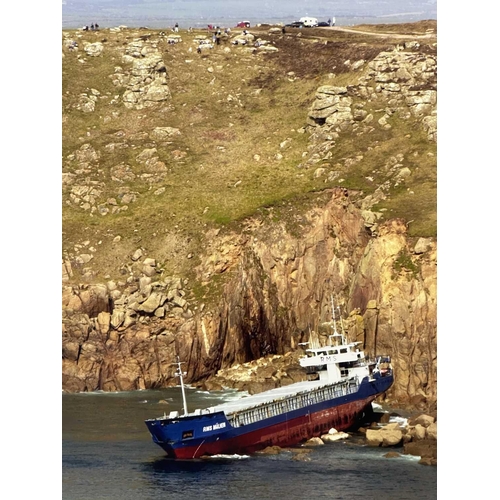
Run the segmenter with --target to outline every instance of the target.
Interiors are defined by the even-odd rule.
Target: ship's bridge
[[[344,344],[336,346],[326,346],[318,348],[306,349],[306,356],[299,360],[300,364],[304,367],[322,365],[332,363],[343,363],[359,361],[364,358],[364,353],[355,347],[357,345],[361,342],[353,342],[355,343]]]

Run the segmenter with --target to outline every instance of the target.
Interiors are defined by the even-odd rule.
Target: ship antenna
[[[184,384],[183,380],[183,376],[187,374],[187,372],[182,372],[180,359],[178,355],[177,358],[177,363],[173,363],[177,365],[178,369],[178,370],[175,375],[179,377],[180,379],[183,402],[183,405],[184,415],[187,415],[188,413],[186,400]]]

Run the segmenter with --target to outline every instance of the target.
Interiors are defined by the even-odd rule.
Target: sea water
[[[402,449],[395,448],[402,456],[395,458],[385,458],[388,448],[374,448],[366,446],[363,439],[355,437],[313,448],[308,455],[309,461],[295,461],[290,451],[270,456],[262,455],[244,456],[236,455],[186,461],[167,459],[162,449],[152,441],[144,420],[160,416],[173,410],[182,411],[182,399],[179,387],[164,390],[111,393],[62,394],[62,498],[66,500],[209,499],[222,498],[232,500],[284,498],[288,500],[341,499],[429,500],[437,498],[437,467],[418,464],[419,458],[402,454]],[[243,395],[235,391],[221,391],[210,393],[188,388],[186,396],[189,411],[212,406]]]
[[[241,21],[247,20],[254,26],[259,23],[271,24],[288,23],[299,20],[302,16],[312,16],[323,22],[335,17],[336,25],[341,26],[368,24],[413,22],[425,19],[437,19],[436,2],[423,0],[387,0],[383,2],[371,1],[336,0],[317,2],[305,0],[270,1],[266,0],[180,0],[172,1],[152,0],[63,0],[62,9],[62,29],[73,29],[96,23],[101,27],[106,28],[124,25],[129,27],[170,28],[177,22],[182,29],[193,28],[206,28],[208,24],[231,28]]]

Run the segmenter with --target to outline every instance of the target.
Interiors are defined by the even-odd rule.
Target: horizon
[[[320,2],[305,0],[291,0],[279,2],[271,2],[267,0],[195,0],[63,0],[62,9],[62,29],[78,28],[97,21],[102,28],[123,25],[133,27],[146,26],[152,28],[162,28],[170,26],[177,22],[185,27],[203,27],[207,24],[233,25],[242,20],[248,20],[253,25],[261,23],[268,24],[275,24],[291,22],[305,16],[317,17],[320,21],[335,18],[337,25],[348,25],[370,23],[374,24],[387,23],[415,22],[420,20],[437,19],[437,0],[388,0],[381,2],[374,0],[339,0],[335,1],[327,0]]]

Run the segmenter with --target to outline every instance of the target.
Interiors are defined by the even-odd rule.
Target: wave
[[[238,392],[230,394],[225,395],[224,397],[224,401],[228,402],[231,401],[235,401],[247,396],[249,396],[249,393],[246,391],[238,391]]]
[[[194,393],[202,400],[214,400],[221,401],[225,402],[238,400],[244,397],[250,395],[245,391],[239,391],[235,389],[228,389],[230,388],[216,391],[210,391],[198,390]]]
[[[389,423],[397,423],[402,427],[407,427],[408,423],[408,419],[403,417],[397,416],[391,416],[389,419]]]
[[[232,455],[221,454],[217,455],[209,456],[205,457],[201,457],[205,460],[242,460],[250,458],[250,456],[248,455],[242,455],[234,454]]]
[[[401,454],[401,457],[399,457],[408,461],[413,461],[417,462],[421,460],[421,457],[416,455],[406,454]]]

